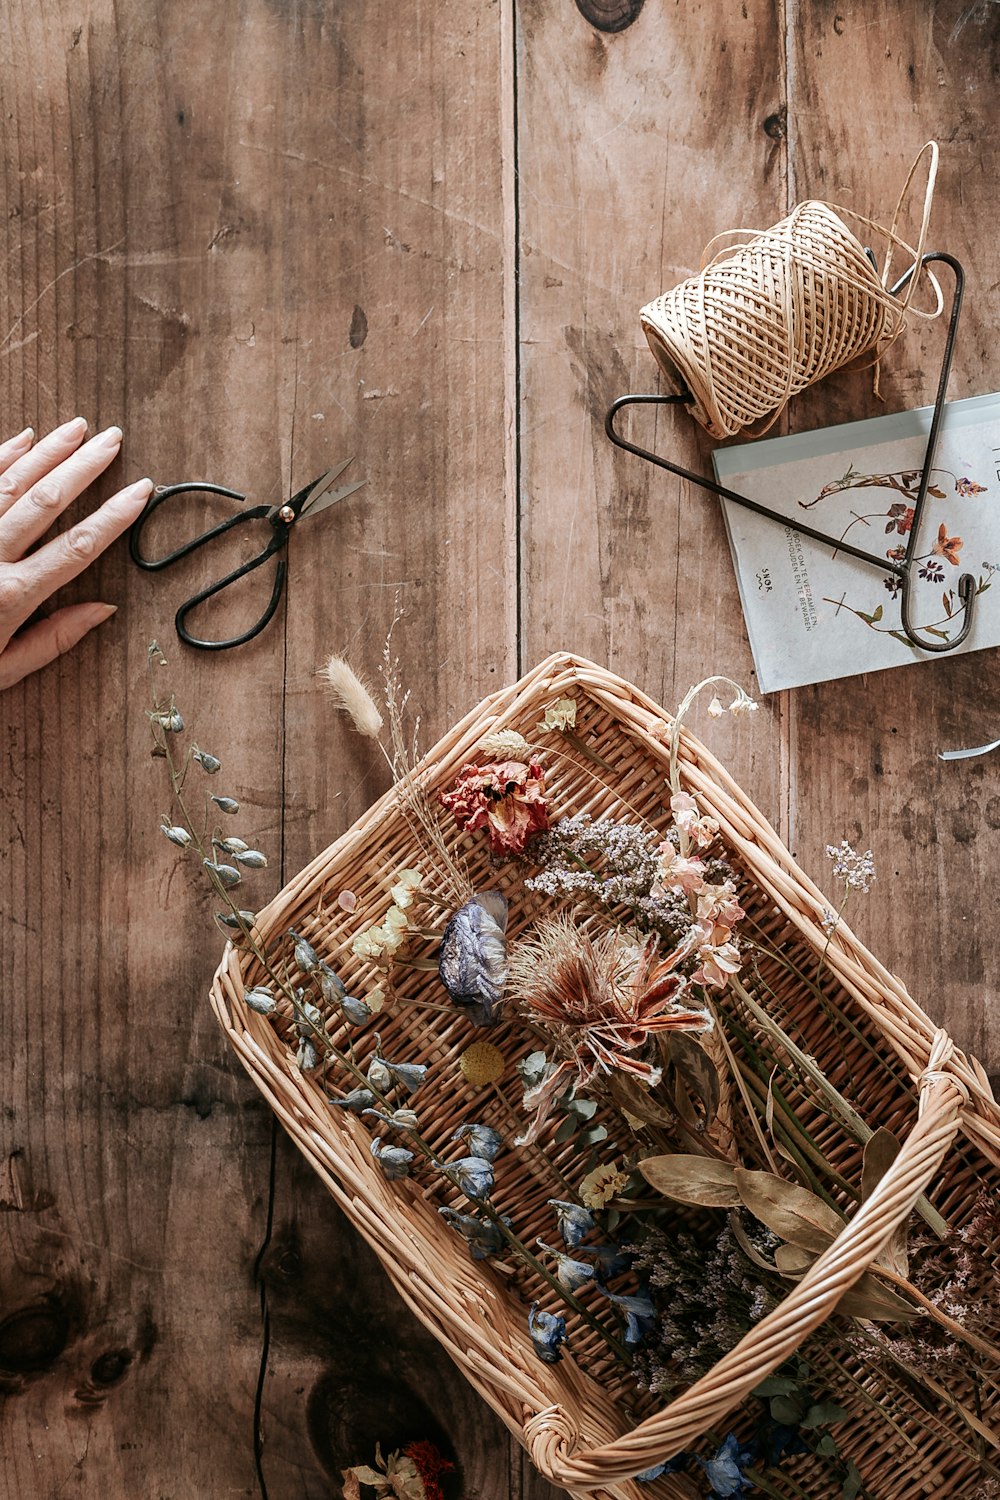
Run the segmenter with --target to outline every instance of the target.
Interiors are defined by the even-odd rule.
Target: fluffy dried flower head
[[[826,845],[826,854],[834,862],[834,874],[843,879],[848,890],[860,890],[867,893],[876,878],[873,855],[870,849],[863,854],[855,850],[846,839],[838,846]]]
[[[530,761],[534,753],[529,743],[519,732],[509,729],[504,729],[485,735],[479,743],[478,750],[496,760],[515,760]]]
[[[370,691],[342,656],[332,655],[320,673],[325,679],[336,707],[347,713],[360,734],[367,738],[378,739],[383,727],[383,719]]]

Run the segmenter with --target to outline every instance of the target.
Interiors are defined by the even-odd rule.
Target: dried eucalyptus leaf
[[[713,1208],[729,1208],[740,1206],[741,1196],[735,1181],[735,1168],[728,1163],[695,1155],[678,1154],[652,1157],[638,1162],[639,1170],[651,1186],[673,1201]]]
[[[901,1150],[901,1144],[897,1137],[885,1127],[880,1127],[867,1143],[864,1149],[861,1190],[862,1201],[867,1201]],[[904,1222],[893,1234],[878,1256],[876,1263],[904,1277],[908,1275],[908,1225]]]
[[[619,1072],[613,1072],[609,1081],[609,1089],[615,1103],[646,1123],[668,1128],[674,1127],[676,1115],[656,1102],[643,1086]]]
[[[844,1227],[845,1221],[839,1213],[810,1191],[768,1172],[734,1168],[734,1178],[741,1202],[752,1214],[786,1242],[820,1253]]]
[[[774,1262],[770,1261],[763,1256],[753,1244],[744,1230],[739,1213],[731,1210],[728,1217],[729,1226],[733,1235],[743,1252],[752,1264],[765,1271],[773,1273],[775,1267]]]
[[[714,1121],[720,1102],[720,1082],[716,1067],[693,1035],[677,1031],[660,1034],[660,1050],[665,1063],[674,1069],[676,1080],[696,1107],[702,1125],[706,1128]]]
[[[902,1297],[880,1283],[873,1273],[866,1273],[841,1299],[837,1307],[838,1312],[850,1317],[871,1321],[911,1322],[918,1316],[918,1311]]]
[[[877,1129],[864,1147],[861,1192],[862,1201],[867,1201],[882,1178],[892,1164],[901,1149],[901,1143],[892,1131],[882,1127]]]
[[[790,1279],[800,1279],[812,1264],[815,1258],[814,1254],[795,1245],[783,1244],[775,1250],[775,1263],[782,1275]]]

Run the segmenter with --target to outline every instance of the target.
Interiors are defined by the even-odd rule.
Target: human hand
[[[34,444],[31,428],[0,445],[0,692],[55,659],[115,612],[116,606],[102,603],[73,604],[56,610],[48,617],[15,634],[45,600],[79,574],[138,518],[153,487],[148,478],[126,487],[64,533],[31,551],[56,519],[117,457],[123,437],[115,426],[84,442],[87,423],[77,417]]]

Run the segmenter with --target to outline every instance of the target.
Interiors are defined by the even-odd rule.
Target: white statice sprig
[[[855,850],[847,840],[842,840],[839,846],[826,845],[826,854],[833,862],[835,875],[844,880],[847,891],[859,890],[867,894],[876,877],[873,853],[871,849],[861,853]]]

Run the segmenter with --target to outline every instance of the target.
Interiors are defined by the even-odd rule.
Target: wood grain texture
[[[594,657],[669,704],[712,669],[750,681],[750,660],[721,524],[711,504],[609,447],[601,423],[614,395],[655,385],[637,307],[695,267],[703,244],[722,226],[768,222],[808,193],[890,209],[909,159],[930,134],[943,144],[934,238],[967,262],[971,283],[951,394],[995,388],[998,6],[877,4],[646,6],[622,33],[598,34],[571,0],[392,6],[385,0],[248,0],[208,11],[194,0],[13,0],[0,10],[4,239],[0,264],[0,410],[5,431],[83,414],[127,433],[115,480],[213,478],[270,502],[349,454],[367,486],[293,539],[282,614],[252,646],[216,659],[175,645],[172,611],[208,574],[196,560],[161,579],[137,575],[119,547],[66,596],[116,599],[121,613],[68,658],[0,699],[0,1031],[5,1069],[0,1164],[0,1500],[259,1495],[252,1444],[264,1284],[272,1337],[263,1393],[263,1470],[272,1500],[336,1495],[338,1468],[423,1427],[455,1446],[466,1500],[549,1500],[553,1495],[410,1317],[288,1143],[277,1141],[274,1217],[267,1239],[271,1117],[222,1045],[203,997],[221,945],[198,881],[155,831],[166,798],[143,723],[146,641],[161,638],[181,708],[246,808],[238,828],[272,856],[247,893],[261,902],[381,792],[386,775],[323,703],[314,670],[335,649],[375,672],[397,595],[405,613],[393,637],[427,742],[500,681],[560,645]],[[753,724],[712,728],[711,745],[789,838],[805,870],[823,875],[822,844],[845,836],[874,846],[881,878],[853,925],[959,1040],[1000,1069],[990,913],[1000,814],[994,763],[940,767],[934,748],[994,737],[991,653],[769,699]],[[942,333],[931,327],[899,343],[882,375],[888,406],[927,399]],[[803,427],[869,410],[865,378],[842,376],[801,400],[789,420]],[[708,444],[678,417],[647,434],[693,467],[707,468]]]

